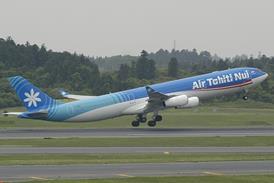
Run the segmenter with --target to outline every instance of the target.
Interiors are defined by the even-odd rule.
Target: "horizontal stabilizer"
[[[49,113],[45,110],[41,110],[43,111],[31,112],[5,112],[1,113],[5,116],[12,115],[14,115],[20,118],[24,118],[37,119],[46,119],[48,114]]]
[[[13,115],[18,116],[22,114],[24,112],[4,112],[2,113],[4,116]]]
[[[59,90],[60,94],[65,98],[77,100],[81,100],[94,98],[97,96],[92,96],[82,95],[78,95],[70,94],[64,90]]]

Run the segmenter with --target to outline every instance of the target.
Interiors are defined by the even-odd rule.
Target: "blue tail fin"
[[[20,76],[14,76],[16,77],[12,77],[8,78],[10,84],[16,92],[17,95],[23,103],[27,110],[31,112],[34,111],[44,110],[52,107],[57,105],[57,101],[54,99],[50,97],[32,84],[27,80]]]

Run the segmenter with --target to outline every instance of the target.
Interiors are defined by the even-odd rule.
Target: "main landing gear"
[[[160,115],[156,115],[152,117],[154,118],[150,121],[148,121],[148,126],[153,127],[155,127],[157,123],[158,122],[162,121],[162,116]]]
[[[144,115],[137,115],[137,116],[136,120],[132,121],[132,125],[133,127],[137,127],[141,124],[139,123],[144,123],[148,120],[147,119]],[[147,122],[148,126],[153,127],[155,127],[157,123],[157,122],[162,121],[162,116],[160,115],[156,115],[151,118],[153,119]]]
[[[145,123],[147,120],[146,116],[142,114],[138,114],[136,118],[137,119],[133,121],[132,124],[133,127],[137,127],[141,124],[139,123]]]

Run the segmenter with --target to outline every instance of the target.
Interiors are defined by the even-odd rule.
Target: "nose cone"
[[[263,81],[264,80],[269,76],[268,73],[264,73],[263,77]]]
[[[253,82],[254,85],[253,86],[260,84],[262,82],[269,76],[267,73],[259,69],[254,69],[256,70],[251,71],[251,74]]]

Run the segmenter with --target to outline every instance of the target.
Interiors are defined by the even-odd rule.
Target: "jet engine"
[[[197,107],[199,104],[199,98],[197,97],[189,97],[188,99],[188,103],[185,105],[176,106],[175,108],[178,109],[188,108]]]
[[[188,103],[188,97],[185,95],[178,95],[180,96],[176,96],[168,99],[169,100],[164,101],[163,105],[166,107],[173,107],[187,105]]]

